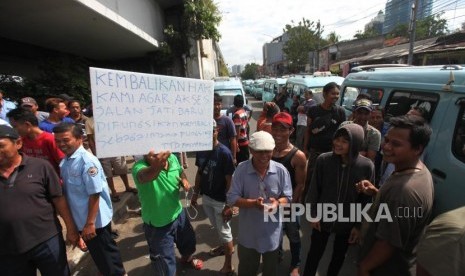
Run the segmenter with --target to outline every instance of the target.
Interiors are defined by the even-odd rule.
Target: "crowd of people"
[[[326,275],[339,275],[349,246],[359,245],[358,275],[409,275],[414,268],[417,244],[419,258],[418,275],[441,275],[441,271],[451,271],[446,275],[459,275],[463,268],[463,250],[449,251],[451,265],[439,270],[434,267],[434,247],[447,251],[434,234],[445,229],[448,221],[443,217],[431,224],[434,189],[432,176],[421,160],[432,131],[422,114],[416,110],[385,123],[383,109],[374,106],[369,96],[361,94],[354,104],[352,117],[347,119],[344,110],[336,104],[340,92],[337,83],[328,83],[323,89],[323,103],[317,104],[312,99],[312,90],[305,91],[303,100],[296,99],[294,107],[286,111],[281,98],[265,104],[254,133],[250,132],[249,119],[242,96],[236,96],[230,117],[221,114],[222,97],[214,94],[213,149],[196,153],[196,174],[193,186],[187,178],[183,158],[168,151],[156,152],[150,151],[133,165],[132,174],[136,188],[130,187],[125,157],[97,159],[91,105],[83,115],[80,102],[70,98],[56,97],[45,100],[45,112],[39,111],[37,101],[31,97],[22,98],[18,106],[0,97],[0,179],[4,188],[0,191],[0,238],[3,245],[0,250],[0,270],[7,275],[32,275],[38,268],[42,275],[70,275],[58,212],[66,227],[66,241],[84,251],[89,251],[101,275],[126,275],[122,259],[112,231],[113,202],[120,200],[113,182],[113,176],[120,176],[127,192],[137,194],[141,205],[141,215],[150,258],[155,275],[176,275],[176,247],[180,254],[182,262],[200,270],[204,263],[194,255],[196,248],[196,235],[180,199],[180,190],[193,190],[190,205],[197,206],[201,195],[203,209],[217,234],[219,244],[208,252],[212,256],[224,256],[224,263],[219,272],[223,275],[235,275],[232,258],[235,251],[233,236],[237,236],[238,276],[258,275],[260,268],[264,276],[276,276],[282,255],[284,235],[289,239],[291,259],[289,275],[315,275],[331,234],[335,236],[331,261],[324,271]],[[343,210],[337,214],[347,218],[355,204],[370,208],[364,221],[344,220],[327,221],[318,210],[320,204],[334,204]],[[302,252],[300,229],[302,217],[293,206],[305,203],[310,206],[311,241],[304,268],[300,257]],[[398,210],[422,210],[414,216],[401,216]],[[230,223],[235,214],[238,218],[238,233],[233,233]],[[279,220],[265,220],[264,213],[280,213]],[[456,240],[463,231],[447,232]],[[392,215],[378,219],[382,212]]]

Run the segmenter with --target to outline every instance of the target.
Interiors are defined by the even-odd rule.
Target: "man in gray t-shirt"
[[[434,190],[431,174],[419,158],[428,142],[432,131],[422,118],[407,115],[391,119],[391,126],[386,135],[382,147],[384,154],[384,161],[394,164],[396,170],[379,190],[369,181],[360,181],[356,186],[359,191],[376,197],[369,212],[372,222],[364,222],[362,229],[362,245],[360,255],[359,271],[358,275],[409,275],[414,263],[414,256],[413,251],[424,229],[430,220],[432,211]]]

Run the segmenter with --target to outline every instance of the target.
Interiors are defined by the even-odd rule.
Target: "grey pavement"
[[[114,205],[115,212],[114,227],[119,233],[117,241],[127,272],[131,276],[154,275],[148,254],[148,249],[143,230],[141,217],[134,210],[139,207],[137,196],[127,193],[121,193],[123,199]],[[204,261],[204,266],[202,270],[196,270],[178,264],[177,275],[221,275],[219,271],[223,264],[224,256],[212,257],[208,254],[210,249],[219,245],[216,232],[211,226],[202,208],[202,201],[200,197],[197,217],[190,220],[196,233],[197,245],[195,256]],[[82,254],[73,253],[78,250],[76,248],[70,256],[70,260],[74,257],[75,264],[72,269],[73,275],[98,275],[98,271],[88,253]],[[301,256],[303,269],[310,242],[310,225],[303,217],[301,230],[302,244]],[[351,247],[340,275],[356,275],[355,259],[357,248]],[[284,260],[278,265],[279,271],[278,275],[289,275],[290,255],[288,239],[285,237],[283,242]],[[327,245],[327,249],[320,263],[319,275],[325,275],[332,250],[332,237]],[[194,157],[194,153],[188,153],[189,167],[186,171],[189,182],[193,185],[196,170]],[[254,109],[254,118],[251,123],[251,131],[256,130],[255,120],[259,115],[262,103],[249,98],[251,105]],[[232,228],[235,245],[237,244],[238,218],[233,216],[232,223]],[[115,178],[115,184],[118,191],[124,191],[124,186],[119,178]],[[238,263],[237,251],[232,258],[233,265],[237,271]],[[182,191],[181,198],[184,208],[185,206],[184,195]],[[134,186],[133,178],[129,176],[130,185]],[[188,208],[189,214],[194,215],[192,208]],[[179,252],[176,251],[177,257],[180,258]]]

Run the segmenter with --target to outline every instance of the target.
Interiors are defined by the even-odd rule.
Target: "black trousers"
[[[325,251],[328,240],[330,236],[330,232],[321,232],[314,229],[313,228],[312,232],[310,249],[308,253],[304,272],[302,276],[314,276],[318,268],[319,262]],[[334,242],[332,258],[327,271],[327,276],[337,276],[344,262],[346,253],[349,245],[348,240],[351,233],[345,233],[343,234],[336,234]]]

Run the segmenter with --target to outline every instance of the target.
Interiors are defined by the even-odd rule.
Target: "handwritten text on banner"
[[[146,154],[151,148],[157,152],[163,150],[170,150],[174,152],[208,150],[212,148],[213,88],[213,81],[209,81],[194,79],[103,69],[90,67],[90,74],[93,108],[95,138],[98,158],[108,157]]]

